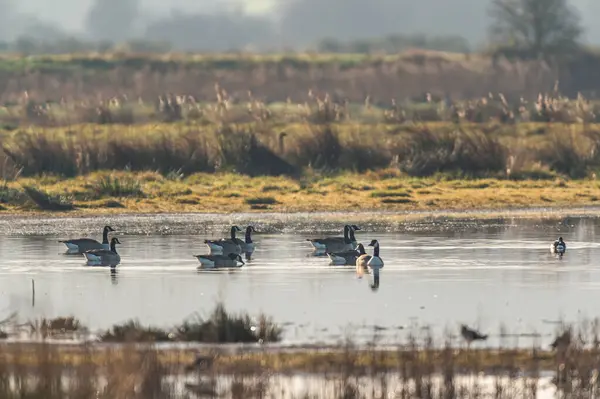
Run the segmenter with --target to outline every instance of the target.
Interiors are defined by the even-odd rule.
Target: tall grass
[[[2,134],[2,156],[5,162],[0,164],[0,172],[11,179],[15,176],[38,176],[48,174],[70,177],[100,170],[152,171],[179,178],[197,172],[234,172],[251,176],[268,175],[285,175],[297,178],[307,171],[326,173],[377,170],[394,168],[409,176],[430,176],[441,173],[469,177],[547,178],[553,176],[552,172],[575,178],[590,176],[600,168],[600,125],[569,126],[559,125],[520,124],[516,128],[497,125],[472,125],[431,124],[403,125],[392,128],[385,125],[370,126],[326,123],[318,125],[307,124],[282,126],[265,124],[211,125],[201,129],[197,126],[166,125],[131,127],[116,127],[81,126],[75,131],[60,128],[47,130],[31,129]],[[134,182],[105,180],[97,183],[97,193],[118,196],[141,195]]]

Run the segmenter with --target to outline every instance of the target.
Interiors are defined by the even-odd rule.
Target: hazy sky
[[[84,27],[85,16],[93,1],[94,0],[19,0],[14,2],[22,12],[59,24],[65,29],[73,31],[82,31]],[[210,12],[221,7],[227,7],[228,4],[232,6],[239,4],[243,5],[250,12],[267,12],[272,5],[274,0],[171,0],[167,1],[163,0],[140,0],[145,14],[149,15],[164,16],[169,14],[172,9],[179,9],[194,12]]]
[[[301,8],[297,14],[289,12],[283,24],[282,37],[288,33],[296,42],[305,36],[308,41],[314,42],[316,36],[330,35],[340,39],[353,39],[357,36],[374,35],[384,35],[392,33],[410,34],[419,33],[434,35],[444,35],[451,34],[463,36],[474,44],[483,42],[487,34],[486,9],[491,0],[305,0],[139,0],[141,5],[140,15],[146,21],[164,19],[171,15],[171,11],[176,9],[191,14],[202,13],[209,14],[217,9],[242,7],[251,12],[267,14],[276,9],[275,5],[301,1],[311,3],[310,7]],[[0,0],[0,4],[12,1],[19,12],[74,33],[86,32],[86,16],[94,0]],[[570,0],[579,10],[591,43],[600,44],[600,25],[596,21],[600,15],[600,0]],[[327,2],[330,6],[321,7]]]

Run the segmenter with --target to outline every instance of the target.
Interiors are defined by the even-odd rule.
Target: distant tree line
[[[451,8],[446,1],[441,5],[431,0],[422,0],[431,10],[433,20],[426,26],[427,34],[414,35],[394,33],[417,16],[407,2],[390,2],[386,0],[344,0],[343,5],[337,0],[294,0],[283,3],[278,10],[278,19],[248,14],[242,11],[223,10],[212,14],[174,12],[169,16],[141,23],[139,0],[96,0],[89,11],[86,25],[87,33],[81,37],[73,37],[52,26],[36,21],[30,21],[31,28],[17,37],[11,37],[10,24],[15,1],[11,0],[0,0],[0,50],[29,54],[97,51],[101,52],[118,50],[138,52],[164,52],[172,50],[195,51],[225,51],[229,50],[278,51],[289,48],[289,42],[297,45],[291,49],[309,49],[326,52],[372,53],[377,52],[393,53],[412,48],[458,52],[481,50],[482,46],[474,48],[464,36],[443,34],[436,29],[436,22],[445,15],[463,14],[464,19],[469,16],[471,0],[453,0]],[[489,18],[489,35],[485,47],[510,58],[550,58],[579,51],[583,30],[579,15],[567,0],[490,0],[485,9]],[[471,25],[472,19],[464,22]]]
[[[429,50],[454,52],[467,53],[471,51],[471,47],[465,38],[458,36],[427,36],[422,34],[414,35],[400,35],[396,34],[381,38],[356,40],[347,42],[343,42],[335,39],[325,39],[319,42],[316,49],[321,52],[344,53],[372,53],[376,52],[389,53],[395,53],[403,51],[407,49],[414,48]]]

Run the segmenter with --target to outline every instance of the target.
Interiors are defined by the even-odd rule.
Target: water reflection
[[[380,283],[380,277],[379,270],[377,269],[375,269],[373,275],[373,279],[371,284],[370,285],[371,290],[375,292],[378,291]]]

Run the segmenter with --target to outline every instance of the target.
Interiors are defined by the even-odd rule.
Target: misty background
[[[117,43],[135,43],[140,50],[165,50],[220,51],[237,50],[270,51],[316,49],[335,51],[344,51],[343,43],[356,42],[350,50],[361,50],[360,41],[379,41],[381,47],[396,50],[404,45],[452,51],[476,50],[486,45],[490,20],[488,14],[490,0],[186,0],[0,0],[0,50],[34,51],[46,43],[48,52],[87,50],[90,43],[102,43],[106,46]],[[600,25],[594,22],[600,15],[600,0],[571,0],[571,4],[578,10],[585,30],[584,41],[592,45],[600,45]]]

